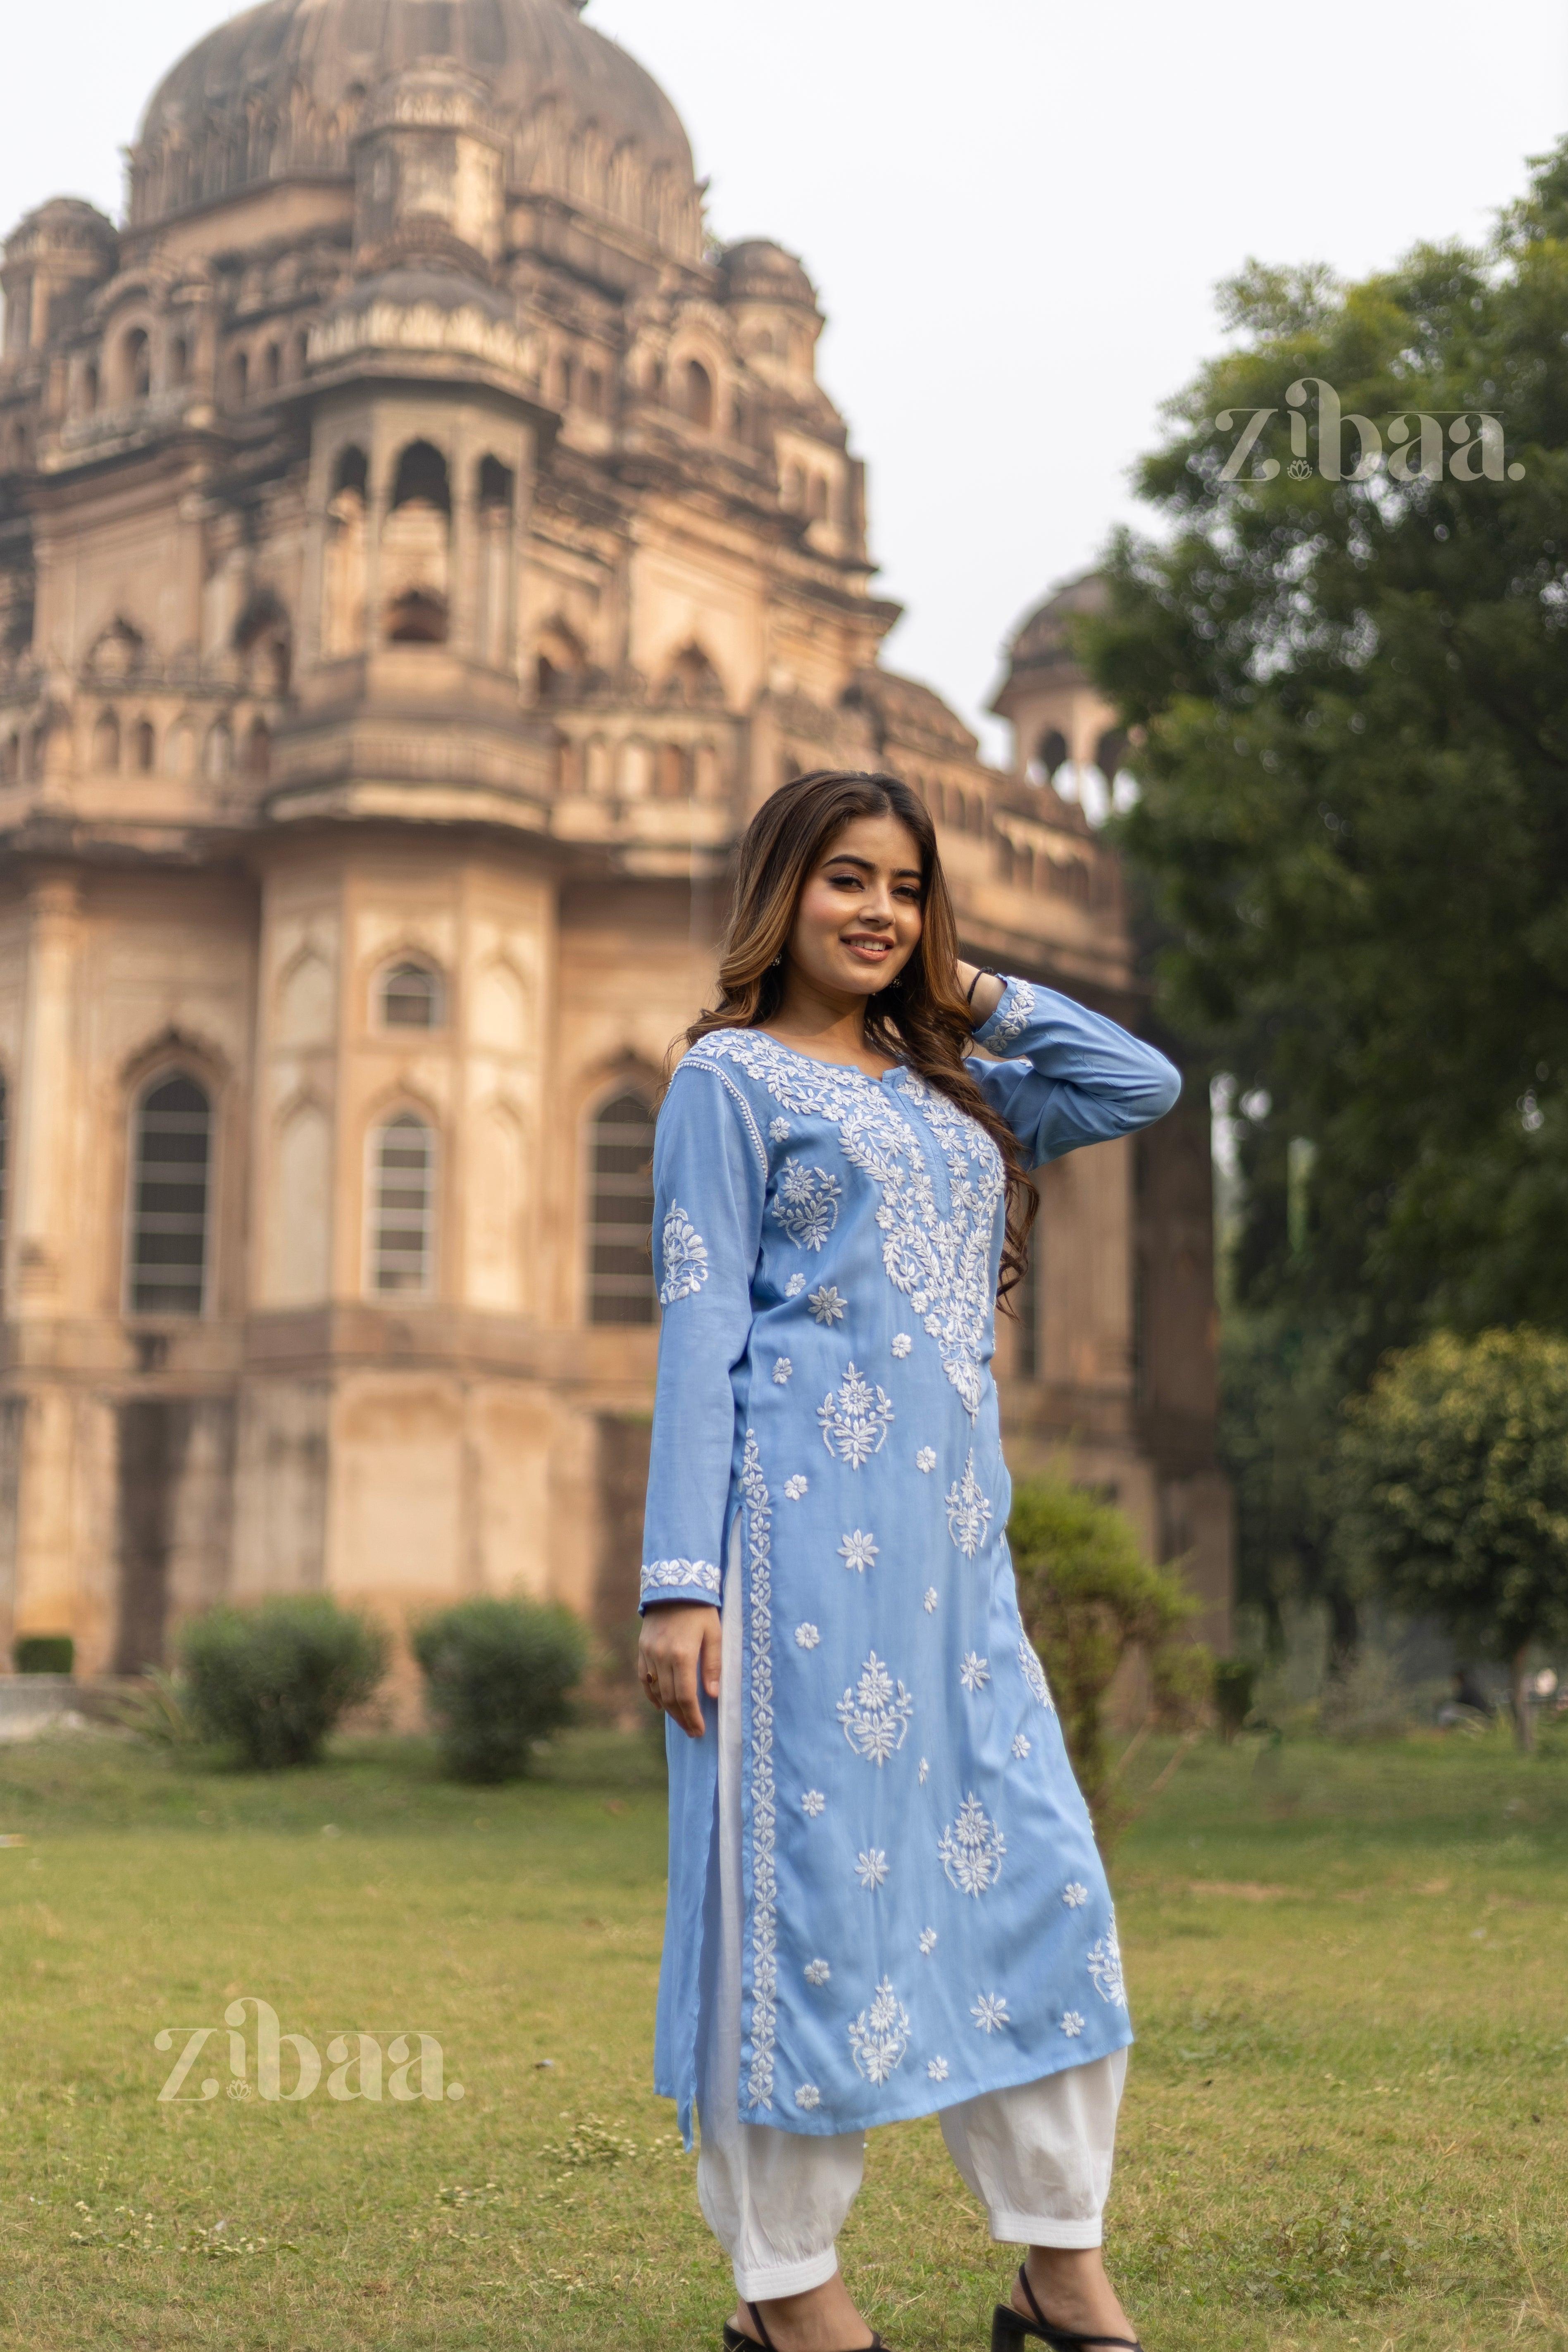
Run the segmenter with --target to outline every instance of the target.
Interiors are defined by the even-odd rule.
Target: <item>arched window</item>
[[[589,413],[596,416],[603,416],[606,411],[605,378],[601,371],[596,368],[586,368],[584,373],[582,388],[583,404]]]
[[[431,443],[420,439],[405,447],[398,463],[392,502],[383,534],[383,572],[386,593],[386,635],[389,642],[404,644],[446,643],[448,626],[448,574],[451,493],[446,459]]]
[[[169,379],[175,386],[184,385],[188,379],[190,368],[190,356],[188,341],[183,334],[174,337],[169,346],[168,358]]]
[[[371,1287],[377,1295],[427,1294],[431,1288],[434,1254],[435,1137],[429,1126],[416,1113],[405,1110],[388,1120],[374,1136],[372,1165]]]
[[[429,967],[406,959],[392,966],[383,978],[380,993],[382,1024],[389,1028],[411,1030],[432,1030],[441,1026],[443,1018],[442,987],[439,974]]]
[[[83,404],[85,411],[90,414],[98,409],[100,398],[100,374],[96,362],[89,361],[83,371]]]
[[[812,520],[822,520],[827,519],[829,498],[828,484],[824,477],[814,474],[810,478],[807,495],[807,512]]]
[[[212,1112],[207,1094],[195,1079],[182,1072],[154,1083],[142,1097],[135,1120],[129,1284],[130,1309],[134,1314],[200,1316],[205,1291]]]
[[[650,1325],[656,1318],[651,1257],[653,1114],[647,1099],[638,1091],[626,1088],[604,1104],[595,1115],[591,1133],[589,1249],[589,1319],[592,1324],[623,1326]]]
[[[19,730],[13,729],[0,742],[0,784],[13,784],[21,781],[22,761],[22,743]]]
[[[241,349],[232,355],[229,373],[231,394],[236,404],[242,403],[247,398],[249,382],[249,365],[247,353]]]
[[[1125,732],[1119,729],[1111,729],[1101,734],[1096,746],[1095,761],[1108,785],[1114,783],[1117,776],[1125,764],[1128,744]]]
[[[119,771],[121,752],[121,732],[118,719],[112,710],[101,712],[93,730],[93,766],[99,772],[115,772]]]
[[[282,378],[282,347],[278,341],[268,343],[264,355],[264,379],[268,390],[275,390],[279,387]]]
[[[1042,734],[1037,746],[1036,758],[1037,765],[1047,779],[1053,779],[1068,760],[1068,746],[1064,736],[1059,730],[1050,729]]]
[[[124,388],[127,397],[133,400],[144,400],[151,392],[151,353],[148,335],[142,329],[133,329],[126,336],[123,348],[123,368]]]
[[[131,742],[132,765],[136,772],[143,775],[153,773],[156,764],[156,742],[154,728],[150,720],[144,719],[138,721],[132,729]]]
[[[711,429],[714,415],[714,394],[712,380],[706,368],[698,361],[692,360],[686,364],[684,377],[686,415],[693,424],[703,429]]]
[[[258,716],[253,719],[243,742],[242,763],[244,773],[253,781],[265,781],[269,772],[272,743],[271,732],[264,719]]]

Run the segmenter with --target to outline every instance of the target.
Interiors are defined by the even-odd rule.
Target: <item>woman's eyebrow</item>
[[[825,861],[826,866],[847,864],[867,873],[876,871],[873,862],[848,853],[835,853]],[[900,868],[893,871],[894,880],[909,878],[918,881],[923,879],[921,868]]]

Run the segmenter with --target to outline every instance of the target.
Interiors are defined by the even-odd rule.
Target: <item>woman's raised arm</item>
[[[1039,1166],[1077,1148],[1131,1132],[1158,1119],[1173,1108],[1181,1092],[1181,1075],[1163,1054],[1114,1022],[1047,988],[1010,978],[995,1008],[974,1034],[976,1043],[1003,1060],[967,1059],[966,1066],[994,1108],[1016,1134],[1031,1165]]]

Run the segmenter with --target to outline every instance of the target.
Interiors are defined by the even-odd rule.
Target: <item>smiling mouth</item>
[[[841,943],[851,952],[872,960],[882,961],[892,951],[893,944],[891,940],[867,935],[845,938]]]

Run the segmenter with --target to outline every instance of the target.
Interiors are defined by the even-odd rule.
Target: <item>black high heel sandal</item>
[[[1027,2280],[1026,2266],[1019,2266],[1018,2280],[1034,2315],[1033,2320],[1024,2317],[1009,2305],[994,2307],[991,2352],[1023,2352],[1030,2343],[1045,2344],[1053,2352],[1083,2352],[1083,2347],[1121,2347],[1121,2352],[1143,2352],[1138,2340],[1110,2336],[1079,2334],[1056,2326],[1045,2315]]]
[[[759,2341],[764,2352],[777,2352],[756,2305],[747,2300],[745,2305],[758,2332],[757,2339],[751,2338],[726,2323],[723,2329],[723,2352],[755,2352]],[[871,2343],[863,2352],[892,2352],[879,2333],[874,2331]]]

